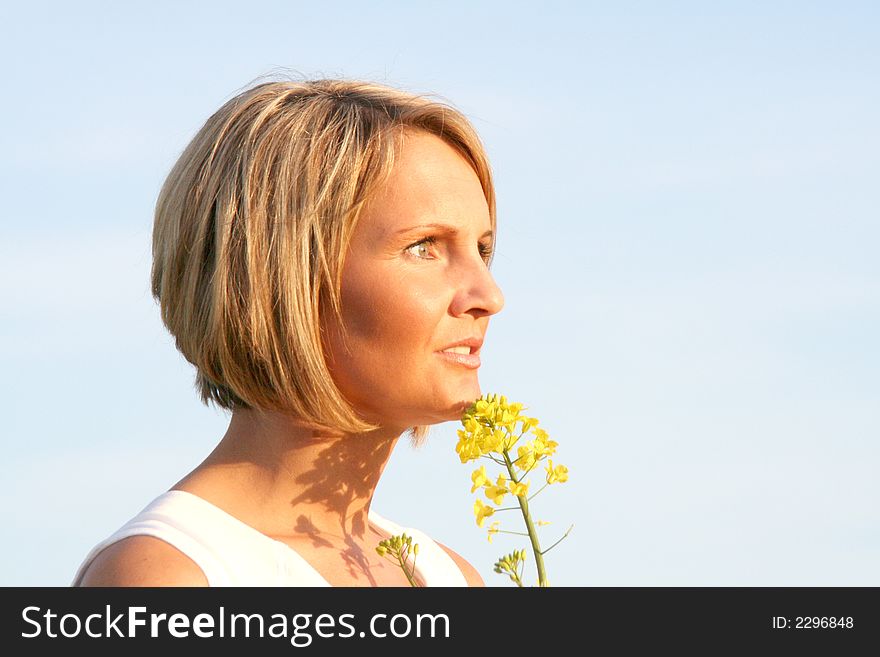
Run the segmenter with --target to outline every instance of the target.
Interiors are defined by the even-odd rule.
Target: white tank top
[[[78,569],[70,586],[78,586],[81,578],[88,566],[102,549],[129,536],[146,535],[161,539],[179,550],[197,564],[204,574],[209,586],[331,586],[324,577],[291,547],[262,533],[200,497],[184,491],[172,490],[160,495],[118,530],[91,549]],[[415,563],[417,575],[425,585],[459,587],[468,585],[458,565],[436,542],[419,530],[401,527],[383,518],[371,509],[368,515],[369,521],[392,536],[406,532],[419,546],[419,554]]]

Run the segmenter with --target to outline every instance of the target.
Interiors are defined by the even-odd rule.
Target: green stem
[[[397,561],[407,578],[412,588],[413,587],[419,587],[419,584],[414,580],[415,562],[415,558],[413,561],[413,566],[411,572],[406,565],[406,558],[404,555],[402,548],[397,554]]]
[[[543,554],[547,553],[554,547],[567,537],[573,527],[573,523],[568,529],[563,536],[552,545],[545,550],[544,550]]]
[[[513,442],[508,449],[508,451],[513,449],[523,436],[524,434],[525,436],[526,431],[522,431],[517,438]]]
[[[547,487],[550,484],[545,483],[543,487],[531,495],[528,499],[530,501]]]
[[[530,467],[522,474],[521,479],[525,478],[528,474],[530,474],[533,469],[539,464],[542,459],[540,458],[539,458],[534,461]]]
[[[539,586],[544,587],[549,586],[542,554],[538,540],[537,533],[529,511],[528,500],[522,496],[516,496],[525,521],[526,526],[532,546],[538,572]],[[516,480],[513,464],[510,459],[507,451],[503,452],[508,471],[512,480]]]

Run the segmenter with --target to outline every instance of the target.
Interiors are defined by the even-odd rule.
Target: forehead
[[[471,166],[457,150],[439,137],[429,133],[408,131],[403,134],[401,147],[389,178],[366,206],[360,221],[365,229],[375,233],[393,234],[412,225],[441,221],[464,231],[482,232],[491,227],[488,207],[479,178]]]

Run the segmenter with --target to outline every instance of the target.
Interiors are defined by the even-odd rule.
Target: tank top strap
[[[99,553],[114,543],[133,536],[150,536],[161,540],[171,545],[193,561],[202,571],[206,578],[208,586],[228,586],[232,584],[231,577],[222,560],[212,547],[216,543],[209,538],[205,531],[204,523],[194,522],[190,514],[180,514],[180,506],[165,494],[155,499],[139,513],[108,537],[101,541],[90,550],[75,574],[71,586],[78,586],[85,571]],[[194,531],[193,527],[202,524],[202,531]],[[170,512],[172,505],[175,512]]]

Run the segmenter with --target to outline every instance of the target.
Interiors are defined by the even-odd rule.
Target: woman
[[[232,98],[204,124],[172,170],[157,201],[153,238],[152,291],[180,351],[195,367],[200,399],[231,411],[230,427],[216,448],[202,463],[87,555],[72,584],[85,586],[248,585],[409,586],[404,571],[375,552],[378,542],[405,530],[371,510],[372,496],[397,440],[406,430],[417,447],[431,424],[458,419],[463,409],[481,394],[476,371],[490,316],[501,310],[504,299],[488,269],[495,240],[495,204],[491,172],[478,136],[465,118],[450,106],[380,85],[350,80],[263,83]],[[419,546],[415,578],[423,585],[484,585],[476,570],[458,554],[415,529],[405,528]]]

